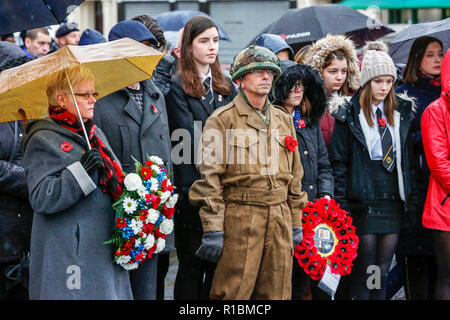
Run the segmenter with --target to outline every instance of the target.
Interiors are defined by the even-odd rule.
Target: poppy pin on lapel
[[[158,110],[157,109],[155,105],[153,103],[152,107],[154,114],[156,114]]]

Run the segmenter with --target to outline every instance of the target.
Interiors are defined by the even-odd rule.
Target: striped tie
[[[386,120],[382,118],[382,114],[381,110],[377,107],[376,113],[378,121],[379,135],[380,133],[382,148],[383,158],[382,162],[383,166],[388,172],[392,172],[395,167],[395,155],[393,149],[393,144],[392,137],[387,125]]]
[[[208,77],[204,80],[203,84],[204,88],[205,88],[206,92],[203,96],[204,99],[207,99],[207,103],[212,106],[214,101],[214,96],[212,91],[210,85],[211,78],[209,77]]]

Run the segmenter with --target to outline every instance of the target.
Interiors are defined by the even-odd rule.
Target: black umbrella
[[[450,18],[434,22],[422,23],[412,25],[399,33],[390,43],[389,53],[393,60],[397,64],[406,64],[412,44],[416,38],[423,36],[428,36],[436,38],[442,41],[443,45],[443,52],[445,53],[450,46]]]
[[[385,26],[380,22],[372,19],[354,9],[338,4],[327,4],[311,6],[299,9],[290,9],[278,19],[262,30],[258,35],[265,33],[277,34],[284,38],[289,45],[296,51],[302,47],[324,37],[328,34],[345,34],[351,37],[357,48],[364,46],[367,41],[375,40],[387,34],[395,31]],[[257,37],[250,42],[254,43]]]
[[[0,9],[0,34],[6,34],[51,25],[59,24],[78,6],[85,0],[28,0],[24,1],[10,0],[5,0],[1,2]]]

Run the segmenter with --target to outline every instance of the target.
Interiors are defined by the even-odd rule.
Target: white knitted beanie
[[[362,62],[361,71],[361,84],[362,88],[367,82],[379,76],[389,75],[393,77],[395,83],[397,76],[397,72],[396,68],[392,59],[387,52],[387,48],[385,44],[379,41],[374,41],[368,43]]]

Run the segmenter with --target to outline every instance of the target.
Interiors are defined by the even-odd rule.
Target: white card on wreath
[[[323,276],[318,285],[318,287],[330,295],[333,299],[334,301],[334,296],[337,290],[341,276],[338,274],[332,273],[331,270],[330,265],[327,263]]]

